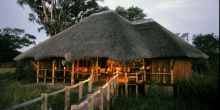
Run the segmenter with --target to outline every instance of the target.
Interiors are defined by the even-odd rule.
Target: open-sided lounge
[[[142,82],[149,83],[153,81],[163,84],[172,84],[187,79],[192,74],[191,63],[191,59],[198,58],[208,58],[208,56],[186,42],[177,37],[177,36],[159,24],[155,21],[151,19],[133,22],[130,22],[113,11],[106,11],[94,14],[86,18],[74,25],[52,37],[17,56],[14,60],[18,61],[23,60],[31,60],[33,66],[36,71],[36,78],[37,82],[42,81],[46,82],[50,80],[53,84],[57,81],[63,81],[63,84],[70,80],[71,85],[80,80],[86,79],[90,76],[94,77],[94,81],[98,81],[100,79],[104,79],[106,80],[114,74],[119,74],[119,83],[124,83],[129,82],[140,83]]]

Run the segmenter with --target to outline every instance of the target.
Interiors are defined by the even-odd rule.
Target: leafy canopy
[[[14,57],[20,53],[20,52],[17,51],[17,49],[22,49],[20,48],[26,47],[32,44],[35,44],[35,41],[33,41],[37,38],[36,37],[30,34],[26,33],[25,32],[23,29],[13,28],[3,28],[5,29],[0,29],[0,62],[2,62],[11,61]]]
[[[193,62],[193,69],[196,71],[202,73],[200,72],[215,73],[219,73],[219,42],[219,37],[213,34],[208,34],[202,35],[204,34],[193,35],[193,45],[197,48],[204,52],[205,53],[209,56],[209,59],[205,60],[203,59],[197,60]]]
[[[17,3],[21,6],[28,6],[31,8],[32,12],[32,13],[29,14],[29,21],[35,22],[42,26],[37,30],[42,31],[40,30],[45,30],[47,35],[52,36],[58,33],[74,24],[84,17],[88,16],[93,13],[104,10],[109,9],[105,7],[104,8],[99,6],[97,2],[99,0],[17,0]]]
[[[144,18],[145,16],[146,18],[146,14],[144,12],[143,14],[143,9],[142,9],[138,7],[133,7],[135,6],[130,7],[127,9],[125,9],[125,8],[121,6],[117,6],[115,10],[118,14],[126,18],[131,21],[140,20]]]

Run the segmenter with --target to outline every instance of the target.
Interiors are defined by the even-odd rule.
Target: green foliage
[[[107,9],[106,7],[100,7],[97,2],[97,0],[17,0],[17,2],[19,5],[23,7],[25,5],[29,6],[32,10],[33,12],[29,14],[29,21],[35,22],[42,26],[38,29],[40,30],[38,31],[45,30],[48,35],[52,36],[58,33],[72,25],[79,21],[83,18],[92,14],[93,13]]]
[[[202,52],[206,53],[209,57],[210,58],[206,60],[202,59],[199,59],[195,60],[192,62],[193,66],[192,68],[199,73],[219,73],[219,42],[219,37],[213,34],[206,34],[204,35],[200,34],[198,35],[194,35],[193,44],[196,48],[200,49]]]
[[[133,97],[128,96],[130,98],[118,97],[114,103],[115,104],[111,104],[111,108],[109,109],[118,110],[208,110],[206,106],[207,105],[204,105],[198,101],[193,100],[196,102],[191,103],[191,105],[186,101],[178,98],[178,99],[170,97],[167,97],[151,98],[145,96]]]
[[[23,47],[26,47],[32,44],[35,44],[35,40],[34,42],[35,38],[36,40],[35,36],[31,35],[32,34],[24,33],[26,32],[22,29],[14,28],[5,28],[1,30],[0,31],[0,62],[6,62],[13,61],[11,60],[21,52],[17,51],[17,49],[19,49]]]
[[[162,93],[159,87],[160,86],[156,84],[158,83],[152,82],[151,86],[149,88],[147,97],[149,98],[156,99],[162,96]]]
[[[0,83],[1,92],[0,93],[1,98],[0,99],[0,109],[5,109],[17,104],[19,104],[26,101],[31,100],[35,98],[40,96],[42,92],[43,93],[51,92],[56,90],[58,89],[54,86],[38,85],[25,84],[17,81],[15,81],[13,80],[9,82],[4,80],[1,80]],[[38,104],[34,104],[25,108],[27,110],[39,110],[40,108],[40,104],[42,103],[36,103]],[[36,108],[37,107],[39,108]]]
[[[35,74],[31,65],[30,61],[21,61],[19,62],[18,63],[16,69],[16,71],[14,77],[14,81],[15,79],[17,80],[25,82],[35,82],[36,79],[35,78],[36,72]]]
[[[126,18],[131,21],[140,20],[144,18],[145,16],[146,18],[146,14],[144,12],[143,14],[143,9],[142,9],[138,7],[133,7],[135,6],[130,7],[127,9],[125,9],[125,8],[121,6],[117,6],[115,10],[118,14]]]
[[[201,73],[194,73],[192,77],[188,80],[181,83],[180,84],[178,90],[179,98],[180,98],[186,101],[190,104],[194,103],[196,101],[200,102],[205,105],[206,105],[207,108],[212,109],[216,107],[218,108],[218,104],[217,106],[218,101],[219,91],[218,76],[215,72],[215,76],[213,75],[214,73],[207,74]]]
[[[193,41],[193,45],[194,43],[195,47],[208,54],[215,53],[219,53],[219,37],[214,35],[215,34],[204,34],[206,35],[198,34],[200,35],[195,35]]]

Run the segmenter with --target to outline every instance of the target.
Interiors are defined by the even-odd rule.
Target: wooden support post
[[[99,63],[98,58],[97,56],[96,63],[96,71],[95,78],[95,82],[98,82],[98,73],[99,75],[98,70],[98,61]]]
[[[138,83],[138,73],[136,72],[135,74],[136,78],[135,76],[136,80],[136,83]]]
[[[114,88],[114,95],[116,100],[117,92],[117,81],[116,83],[117,79],[117,77],[116,75],[113,81],[113,86],[114,84],[113,88],[114,86],[113,90]]]
[[[171,84],[173,84],[173,69],[171,69],[171,76],[170,74],[171,78]]]
[[[44,99],[42,101],[41,110],[48,110],[48,94],[47,93],[43,93],[40,95],[44,97]]]
[[[72,105],[71,108],[71,110],[79,110],[79,105]]]
[[[166,74],[164,74],[163,77],[163,82],[165,85],[166,81],[165,78]]]
[[[64,110],[69,110],[70,108],[70,96],[71,98],[70,91],[70,87],[69,86],[65,86],[65,101]]]
[[[125,81],[126,79],[125,84],[125,96],[128,97],[128,79],[126,69],[125,70]],[[125,65],[125,67],[126,67],[126,66]]]
[[[100,88],[99,101],[99,110],[103,110],[104,109],[103,106],[104,102],[103,104],[103,88],[101,86]]]
[[[138,97],[138,84],[136,84],[136,97]]]
[[[40,66],[40,64],[38,60],[37,63],[37,76],[36,74],[37,84],[39,81],[39,74],[40,70],[39,72]]]
[[[78,100],[80,101],[82,99],[83,91],[83,85],[84,85],[83,81],[78,82],[80,83],[79,88],[79,95]]]
[[[142,80],[146,81],[146,72],[144,70],[143,74],[144,72],[144,79]]]
[[[92,81],[92,77],[90,75],[90,79],[88,83],[88,93],[91,93],[92,91],[93,82]]]
[[[107,105],[106,110],[110,110],[110,83],[108,81],[108,86],[106,88],[106,93]]]
[[[128,95],[132,93],[131,88],[132,90],[132,85],[131,85],[129,86],[128,87]]]
[[[173,84],[173,70],[174,64],[172,58],[170,61],[170,74],[171,80],[171,84]]]
[[[127,71],[127,67],[125,66],[127,66],[125,62],[123,62],[124,68],[123,69],[125,77],[125,96],[128,97],[128,82]]]
[[[37,63],[32,60],[31,61],[31,62],[34,66],[36,70],[37,68]]]
[[[93,96],[94,95],[90,94],[87,96],[89,97],[88,102],[88,110],[93,110]]]
[[[77,69],[76,75],[77,73],[76,77],[78,78],[79,68],[79,60],[77,60],[77,68],[76,71]]]
[[[66,80],[65,82],[66,76],[66,67],[64,67],[63,70],[64,71],[63,76],[63,84],[65,84]]]
[[[119,94],[119,87],[118,78],[118,74],[116,77],[116,96],[120,95]]]
[[[44,83],[46,83],[47,71],[45,68],[44,73]]]
[[[56,83],[55,82],[55,60],[53,60],[52,63],[52,84]]]
[[[111,94],[114,95],[114,78],[113,81],[112,79],[110,83],[111,87],[110,85],[111,89],[110,87],[111,91]]]
[[[128,83],[125,83],[125,96],[128,97]]]
[[[113,83],[114,79],[110,81],[110,90],[111,94],[110,92],[110,98],[112,98],[111,102],[114,104],[114,84]]]
[[[122,87],[119,87],[121,97],[122,96],[124,96],[124,91],[125,89],[121,86]]]
[[[74,80],[74,72],[75,74],[74,67],[74,60],[72,61],[71,74],[71,85],[74,85],[75,81]]]
[[[147,84],[144,84],[144,93],[146,97],[147,94]]]
[[[145,61],[143,57],[143,73],[144,77],[143,75],[143,81],[146,81],[146,72],[145,69],[146,71],[145,65]]]

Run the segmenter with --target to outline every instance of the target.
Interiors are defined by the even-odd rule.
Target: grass
[[[24,102],[31,100],[40,96],[42,92],[43,93],[50,93],[63,88],[63,86],[57,85],[59,86],[54,85],[34,84],[32,80],[36,80],[32,78],[29,79],[29,80],[17,78],[18,75],[22,75],[24,74],[12,73],[3,73],[1,74],[0,75],[0,86],[1,90],[0,95],[0,110],[5,109]],[[56,94],[58,95],[48,97],[48,107],[53,109],[54,110],[63,110],[64,106],[64,93],[59,93],[61,94]],[[37,102],[22,109],[23,110],[39,110],[41,106],[41,101]],[[76,103],[78,98],[78,91],[73,91],[75,90],[71,91],[71,104]]]
[[[33,99],[40,96],[42,92],[43,93],[48,93],[58,89],[58,88],[52,86],[40,85],[33,85],[25,84],[21,82],[18,81],[14,82],[4,81],[0,81],[1,84],[0,85],[1,90],[0,95],[1,96],[0,101],[0,109],[7,108],[17,104],[19,104],[26,101]]]
[[[16,69],[17,68],[0,68],[0,74],[3,73],[14,73]]]
[[[129,96],[128,98],[120,97],[118,97],[114,104],[111,105],[111,109],[116,110],[204,110],[217,109],[219,108],[218,101],[218,97],[219,93],[218,88],[218,75],[209,74],[207,75],[195,73],[194,74],[188,81],[182,82],[179,84],[178,89],[178,93],[175,97],[163,95],[159,89],[160,88],[156,85],[152,85],[149,89],[148,95],[146,96],[141,96],[137,97],[133,96]]]

